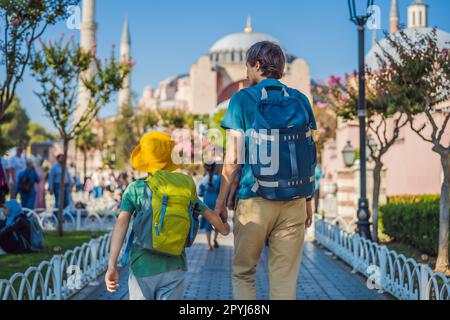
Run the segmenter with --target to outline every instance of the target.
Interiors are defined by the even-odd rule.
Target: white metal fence
[[[93,239],[88,243],[62,254],[57,254],[49,261],[44,261],[40,263],[38,267],[31,267],[24,273],[16,273],[8,280],[0,280],[0,300],[66,300],[78,292],[87,285],[98,285],[95,280],[106,270],[108,263],[109,249],[111,237],[111,232],[97,239]]]
[[[66,300],[78,292],[87,285],[98,285],[95,280],[107,269],[111,232],[101,237],[61,254],[55,254],[50,261],[43,261],[36,267],[30,267],[23,273],[16,273],[8,280],[0,280],[0,300]],[[102,215],[82,209],[74,210],[64,210],[63,217],[63,226],[65,231],[111,231],[114,227],[117,217],[117,212],[110,212]],[[36,211],[27,209],[23,209],[28,216],[33,216],[39,223],[43,231],[56,230],[57,224],[56,209],[42,210]],[[98,208],[105,208],[99,204]]]
[[[361,237],[347,228],[338,226],[335,221],[330,223],[321,218],[317,217],[315,223],[315,240],[351,266],[354,273],[359,272],[368,278],[368,283],[372,289],[378,289],[379,293],[386,292],[391,294],[395,297],[402,300],[450,300],[450,279],[441,273],[434,272],[428,265],[417,263],[414,259],[408,258],[394,251],[390,250],[386,247],[365,239]]]
[[[71,231],[111,231],[115,224],[117,217],[117,212],[111,212],[101,215],[97,213],[93,213],[84,209],[74,209],[72,210],[64,210],[63,215],[63,224],[64,230]],[[42,229],[48,231],[57,229],[57,209],[51,209],[43,211],[39,213],[35,210],[23,209],[28,215],[36,218]]]

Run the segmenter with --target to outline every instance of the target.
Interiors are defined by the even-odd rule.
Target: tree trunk
[[[85,186],[87,179],[87,151],[85,150],[83,150],[83,170],[84,184]]]
[[[376,159],[373,174],[373,180],[374,178],[373,187],[373,199],[372,203],[373,221],[373,241],[378,242],[378,234],[379,212],[379,202],[381,187],[381,175],[383,167],[383,163],[380,161],[377,161]]]
[[[74,164],[74,172],[76,178],[78,175],[78,151],[79,147],[78,142],[78,138],[75,142],[75,147]]]
[[[62,168],[61,178],[59,192],[58,214],[58,236],[62,238],[64,234],[63,229],[63,218],[64,202],[65,198],[64,195],[65,183],[65,179],[67,168],[67,158],[68,154],[69,140],[66,138],[64,138],[64,144],[63,155],[64,153]]]
[[[445,154],[441,154],[441,161],[444,174],[444,178],[441,189],[440,206],[440,222],[439,241],[439,245],[438,256],[436,264],[436,271],[441,272],[447,272],[449,267],[449,221],[450,199],[450,157],[448,153],[443,153]]]

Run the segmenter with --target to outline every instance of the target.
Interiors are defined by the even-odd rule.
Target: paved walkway
[[[305,245],[303,261],[298,283],[297,297],[301,300],[380,300],[389,299],[388,295],[380,294],[367,288],[365,279],[361,276],[352,274],[350,268],[342,262],[335,259],[330,254],[319,247],[311,241],[307,241]],[[199,234],[195,245],[187,251],[189,267],[186,284],[184,299],[189,300],[232,300],[231,265],[233,250],[233,239],[232,235],[220,238],[221,247],[213,252],[207,252],[206,238],[204,234]],[[120,288],[114,295],[107,292],[103,283],[103,277],[99,280],[101,284],[95,288],[87,288],[73,298],[79,300],[128,300],[127,283],[127,271],[122,269],[120,280]],[[267,300],[269,288],[267,260],[267,250],[265,250],[257,270],[256,283],[258,299]]]

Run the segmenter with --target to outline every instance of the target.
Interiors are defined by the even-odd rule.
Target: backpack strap
[[[310,105],[309,101],[306,96],[300,93],[299,98],[303,103],[305,108],[306,109],[306,106]],[[309,119],[309,129],[312,129],[312,124],[313,124],[310,112],[307,110],[306,110],[307,112]]]
[[[262,88],[261,93],[261,94],[258,93],[255,88],[249,88],[242,90],[245,92],[256,102],[260,102],[259,101],[268,99],[268,92],[271,91],[282,91],[284,97],[290,97],[290,96],[285,86],[267,86]]]
[[[169,199],[168,195],[164,195],[162,201],[161,217],[160,222],[159,231],[157,228],[157,233],[163,229],[163,224],[167,208],[168,204],[168,199]]]

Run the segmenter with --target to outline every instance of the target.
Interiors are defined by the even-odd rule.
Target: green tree
[[[55,134],[50,132],[45,128],[41,125],[37,123],[31,122],[28,126],[28,135],[30,138],[30,144],[36,143],[40,143],[49,141],[53,141],[58,139],[58,136]]]
[[[382,180],[381,176],[384,166],[383,159],[393,145],[398,141],[401,129],[407,125],[408,121],[406,116],[398,105],[392,102],[386,92],[386,83],[381,81],[388,71],[385,67],[375,72],[367,72],[366,100],[367,104],[367,125],[366,134],[368,139],[372,139],[377,143],[373,144],[368,142],[367,145],[370,150],[369,157],[374,161],[373,178],[372,210],[373,218],[373,240],[378,242],[379,200]],[[328,104],[336,113],[340,117],[346,120],[353,120],[357,118],[358,102],[358,83],[356,74],[351,75],[346,75],[344,81],[339,77],[331,76],[327,84],[320,84],[314,87],[313,91],[323,103]],[[392,122],[392,126],[387,125],[390,120]]]
[[[134,124],[134,112],[133,108],[130,104],[126,104],[121,107],[120,114],[118,118],[114,123],[114,138],[115,160],[115,167],[118,169],[123,170],[127,168],[129,161],[131,153],[137,144],[136,137],[136,132]]]
[[[97,147],[97,142],[96,136],[92,131],[90,128],[85,128],[76,139],[76,148],[80,150],[82,152],[83,156],[83,174],[85,182],[86,182],[87,174],[87,165],[88,153],[93,150]]]
[[[71,41],[64,43],[62,37],[58,42],[46,44],[42,43],[42,49],[37,53],[32,62],[33,75],[41,87],[41,91],[36,93],[40,100],[42,105],[57,129],[63,142],[63,149],[62,180],[60,184],[60,195],[64,195],[64,180],[67,167],[67,155],[70,141],[78,137],[97,115],[100,109],[110,101],[112,94],[119,90],[122,86],[124,78],[129,74],[131,67],[131,62],[119,62],[115,59],[113,50],[110,59],[102,63],[95,57],[93,52],[88,52],[76,45]],[[81,79],[90,96],[86,107],[79,116],[75,117],[76,105],[76,96]],[[58,219],[58,235],[63,236],[62,216],[65,197],[61,196],[59,200]],[[88,71],[93,65],[96,71],[89,75]]]
[[[0,156],[4,156],[8,150],[12,148],[14,146],[11,142],[10,138],[2,131],[2,125],[5,124],[9,123],[13,118],[13,114],[9,113],[2,118],[0,118]]]
[[[149,110],[144,111],[144,112],[136,114],[134,118],[134,122],[136,125],[137,132],[138,136],[141,136],[149,130],[159,124],[160,119],[160,115],[156,112],[158,111]]]
[[[30,121],[28,116],[26,112],[22,107],[19,99],[16,96],[6,114],[8,115],[9,121],[2,125],[2,131],[4,135],[8,138],[10,145],[15,146],[21,145],[25,146],[29,144],[30,138],[28,131],[28,126]]]
[[[69,6],[77,5],[81,0],[0,0],[0,43],[0,119],[4,116],[7,109],[13,102],[17,86],[23,78],[25,71],[29,64],[33,54],[34,43],[42,36],[48,26],[53,25],[59,21],[67,18],[69,14],[68,10]]]
[[[388,71],[380,80],[392,104],[399,105],[408,118],[410,127],[416,134],[431,145],[432,151],[440,156],[443,174],[440,203],[440,223],[438,256],[436,264],[436,271],[446,272],[449,268],[449,222],[450,200],[450,144],[449,140],[450,132],[449,126],[450,118],[449,109],[444,107],[450,99],[450,56],[448,48],[440,48],[436,30],[436,28],[425,34],[416,34],[414,38],[410,38],[403,30],[397,35],[391,35],[387,37],[388,47],[382,48],[383,53],[378,56],[379,64]]]

